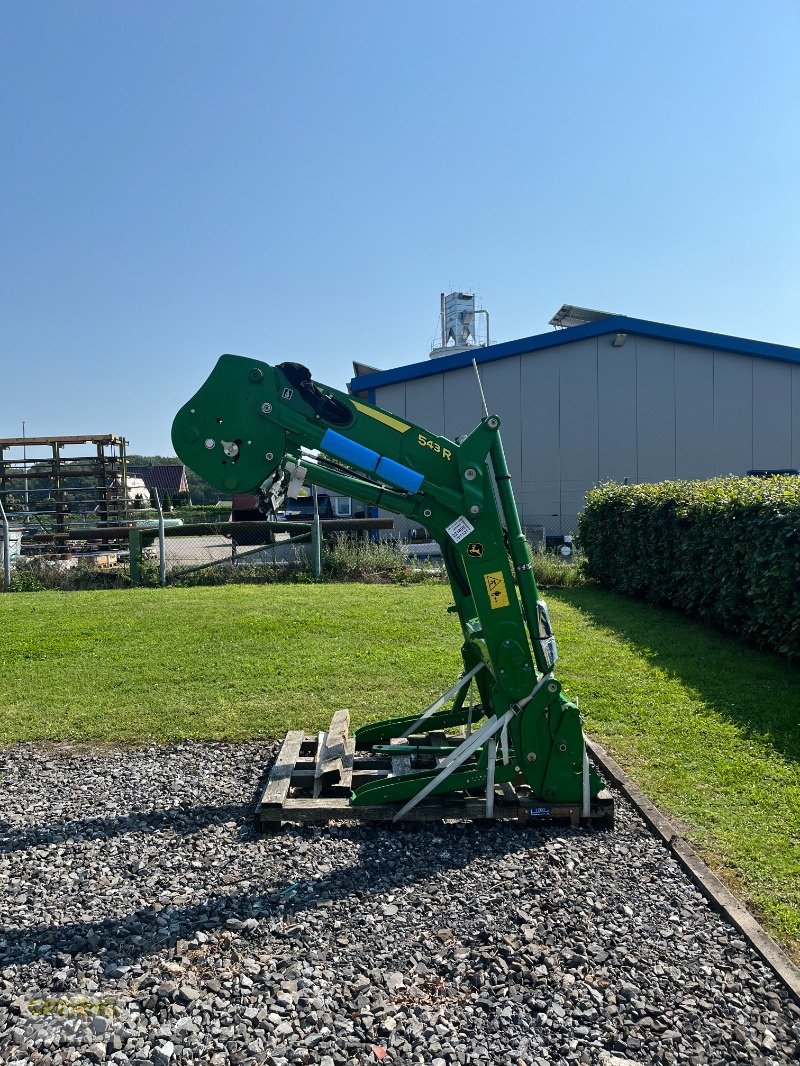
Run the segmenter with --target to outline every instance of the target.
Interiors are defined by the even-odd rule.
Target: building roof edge
[[[615,333],[627,333],[648,338],[708,348],[726,352],[791,363],[800,365],[800,348],[720,334],[712,332],[642,320],[620,315],[614,315],[593,322],[503,343],[474,348],[469,351],[408,364],[351,379],[347,386],[350,392],[360,392],[467,367],[475,360],[478,365],[518,355],[550,349],[578,341]]]

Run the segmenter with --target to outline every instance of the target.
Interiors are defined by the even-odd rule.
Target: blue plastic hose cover
[[[375,471],[381,458],[378,453],[350,439],[329,428],[325,432],[320,445],[321,449],[332,455],[367,471]]]
[[[424,475],[386,457],[381,457],[376,470],[377,475],[387,481],[410,493],[417,493],[424,479]]]

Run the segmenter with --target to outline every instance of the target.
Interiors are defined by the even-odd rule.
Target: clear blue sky
[[[4,0],[0,14],[2,178],[0,288],[0,436],[17,434],[24,417],[30,434],[112,432],[126,435],[137,452],[168,452],[171,420],[223,351],[307,363],[317,379],[343,388],[355,358],[383,368],[424,358],[435,333],[440,290],[471,286],[490,311],[496,341],[538,334],[564,301],[644,318],[800,346],[800,4],[795,0],[709,0],[556,2],[269,2]]]

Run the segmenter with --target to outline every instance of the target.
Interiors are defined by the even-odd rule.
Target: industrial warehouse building
[[[471,343],[448,349],[453,329],[442,330],[443,345],[427,360],[383,371],[359,364],[348,388],[384,409],[450,439],[471,431],[482,417],[481,399],[472,361],[476,360],[490,413],[501,416],[503,441],[523,523],[530,532],[554,535],[575,532],[587,489],[607,479],[632,483],[746,474],[754,470],[784,470],[800,468],[800,349],[695,330],[565,305],[551,320],[552,332],[506,343],[481,346]],[[470,341],[469,327],[454,336]]]

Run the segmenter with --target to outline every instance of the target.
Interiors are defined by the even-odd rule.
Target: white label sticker
[[[455,543],[458,543],[474,531],[474,527],[465,517],[461,516],[446,527],[446,531]]]
[[[284,388],[282,392],[282,399],[287,400],[287,401],[291,399],[293,395],[293,390],[290,388]]]

